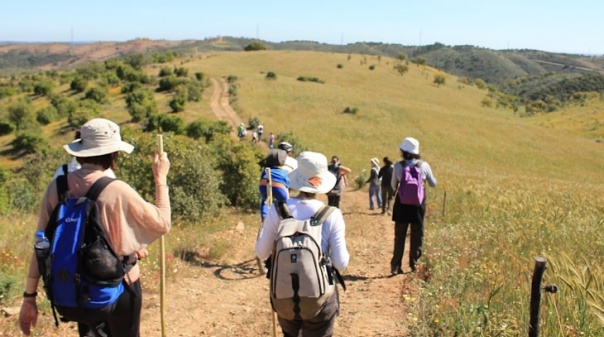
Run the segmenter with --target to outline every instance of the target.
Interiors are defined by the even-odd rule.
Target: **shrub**
[[[393,66],[394,70],[396,70],[401,76],[405,74],[408,70],[408,66],[405,64],[400,63]]]
[[[32,154],[41,153],[48,149],[49,146],[45,138],[39,134],[29,133],[20,133],[11,143],[14,150],[23,154]]]
[[[319,83],[323,84],[325,83],[324,81],[319,79],[316,77],[299,76],[297,79],[299,81],[305,82],[307,81]]]
[[[34,90],[34,95],[39,96],[47,96],[51,94],[53,87],[52,83],[47,82],[43,82],[41,83],[37,83],[34,87],[33,92]]]
[[[174,69],[174,74],[178,77],[187,77],[188,75],[188,69],[183,67],[179,67]]]
[[[260,126],[260,122],[258,117],[257,116],[249,118],[248,122],[249,128],[254,129],[256,129],[259,124]]]
[[[85,94],[84,98],[87,99],[94,101],[100,104],[105,103],[107,100],[108,93],[106,89],[99,87],[95,87],[88,89]]]
[[[343,65],[341,64],[337,64],[337,68],[340,69],[344,68],[343,67]]]
[[[1,136],[9,134],[14,131],[14,129],[13,125],[7,122],[0,122],[0,136]]]
[[[196,72],[195,74],[195,78],[199,81],[201,81],[205,78],[205,74],[202,72]]]
[[[169,103],[170,109],[171,107],[172,112],[176,113],[179,112],[184,111],[186,103],[186,97],[182,95],[174,95],[172,99]]]
[[[163,77],[171,75],[174,73],[172,69],[173,68],[166,67],[162,67],[159,72],[159,77]]]
[[[221,120],[222,121],[212,122],[202,119],[198,119],[187,126],[185,132],[187,136],[196,140],[202,138],[207,142],[212,141],[218,134],[227,135],[232,131],[232,127],[225,121]]]
[[[367,68],[370,70],[374,70],[376,66],[375,65],[371,65]]]
[[[245,47],[244,48],[245,51],[251,51],[266,50],[268,49],[266,44],[263,43],[258,41],[254,41]]]
[[[162,78],[159,81],[159,86],[157,90],[161,92],[164,91],[171,91],[175,89],[182,81],[174,76],[170,75]]]
[[[36,118],[37,122],[43,125],[46,125],[50,123],[59,119],[59,115],[57,110],[54,106],[50,105],[40,110],[36,113]]]
[[[435,74],[434,77],[433,83],[437,85],[437,87],[438,87],[445,84],[446,80],[445,76],[441,74]]]
[[[277,76],[274,72],[270,71],[269,71],[265,77],[268,80],[276,80],[277,78]]]
[[[88,81],[83,78],[78,77],[78,78],[73,79],[70,84],[70,89],[78,93],[84,92],[85,91],[88,84]]]
[[[358,111],[358,108],[356,107],[346,107],[343,112],[343,113],[348,114],[356,115]]]

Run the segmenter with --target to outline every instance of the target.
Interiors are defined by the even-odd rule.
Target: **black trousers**
[[[401,268],[404,251],[407,232],[410,228],[409,266],[414,271],[418,260],[422,254],[422,249],[424,233],[424,218],[426,210],[426,200],[419,206],[407,205],[401,204],[398,196],[395,196],[392,219],[395,223],[395,233],[393,255],[391,261],[391,268],[394,270]]]
[[[328,199],[328,204],[329,206],[333,206],[339,208],[340,206],[341,195],[329,195],[329,194],[327,195]]]
[[[129,285],[125,285],[125,290],[118,299],[114,310],[109,315],[106,320],[93,324],[78,323],[79,337],[139,337],[141,309],[142,309],[142,292],[140,280],[137,281]]]

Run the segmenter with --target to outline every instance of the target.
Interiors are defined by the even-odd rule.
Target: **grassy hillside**
[[[427,282],[417,284],[422,290],[416,299],[401,294],[400,300],[413,307],[412,330],[418,336],[450,335],[465,336],[516,336],[526,333],[530,280],[533,258],[544,255],[550,263],[544,282],[559,284],[562,293],[544,298],[543,332],[547,335],[577,335],[604,336],[604,297],[604,254],[604,162],[602,138],[602,104],[597,98],[586,105],[536,118],[521,118],[510,110],[483,107],[481,103],[488,91],[456,81],[456,77],[433,68],[411,65],[403,77],[393,70],[395,59],[357,54],[299,51],[221,52],[213,51],[172,63],[189,69],[189,73],[202,72],[209,78],[237,76],[237,98],[235,106],[244,121],[257,116],[267,133],[293,133],[304,147],[328,155],[337,154],[356,176],[369,169],[369,158],[389,156],[397,161],[400,157],[398,147],[404,136],[419,138],[422,157],[430,163],[439,182],[438,189],[429,191],[430,202],[426,224],[426,247],[422,262],[430,272]],[[211,116],[208,98],[209,90],[205,90],[203,99],[177,115],[189,121],[196,116]],[[128,120],[120,94],[114,92],[103,109],[122,121]],[[167,111],[165,94],[155,93],[161,111]],[[297,81],[300,76],[314,77],[325,83]],[[445,85],[434,85],[436,74],[446,77]],[[53,138],[49,141],[58,148],[64,139]],[[358,108],[355,114],[342,113],[348,107]],[[11,136],[4,136],[0,145],[5,148]],[[55,123],[43,131],[50,137]],[[268,71],[277,75],[273,81],[266,78]],[[147,72],[157,74],[158,67],[148,67]],[[354,222],[354,214],[349,214],[346,221]]]

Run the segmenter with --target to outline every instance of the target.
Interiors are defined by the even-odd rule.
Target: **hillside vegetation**
[[[399,159],[398,145],[406,135],[419,139],[422,158],[430,162],[440,186],[430,191],[425,254],[421,261],[428,275],[416,284],[419,290],[416,297],[402,291],[398,299],[410,308],[408,317],[410,336],[516,336],[524,334],[528,325],[530,278],[535,256],[547,257],[551,268],[546,271],[544,283],[555,283],[561,288],[559,294],[544,296],[542,321],[544,335],[604,336],[604,254],[604,162],[602,138],[603,105],[598,93],[573,107],[542,116],[523,118],[513,108],[489,107],[483,103],[490,91],[431,67],[411,63],[402,75],[393,68],[402,61],[394,58],[362,54],[308,51],[269,50],[252,52],[211,51],[182,57],[163,64],[147,64],[139,70],[150,78],[144,85],[157,103],[157,115],[188,125],[199,118],[212,119],[208,104],[209,93],[203,89],[200,101],[187,103],[182,111],[171,113],[168,102],[178,91],[157,92],[161,68],[187,68],[189,76],[202,72],[202,78],[231,78],[231,103],[243,120],[257,119],[264,125],[266,136],[270,132],[295,140],[299,151],[304,148],[340,157],[345,165],[352,168],[354,177],[364,178],[371,157]],[[236,179],[224,175],[237,161],[232,158],[243,156],[249,165],[261,157],[262,151],[248,142],[229,141],[227,137],[219,138],[221,144],[201,138],[194,142],[182,132],[166,142],[166,152],[183,152],[173,158],[174,173],[192,163],[207,162],[210,167],[199,169],[212,177],[212,168],[225,185],[243,177],[253,185],[255,174],[242,172]],[[135,134],[129,137],[148,153],[152,147],[149,135],[133,129],[155,130],[152,118],[133,124],[124,100],[128,94],[121,91],[128,83],[121,80],[107,89],[107,96],[92,113],[116,119]],[[51,148],[57,149],[69,139],[70,133],[60,133],[68,122],[66,116],[38,129]],[[10,152],[15,132],[0,137],[4,166],[18,169],[25,159]],[[0,100],[3,109],[29,97],[37,110],[52,104],[49,98],[20,93]],[[3,239],[1,248],[16,254],[27,254],[8,239]],[[52,93],[69,96],[69,89],[66,83],[54,87]],[[195,182],[180,180],[181,184],[204,188],[207,175]],[[125,157],[127,168],[140,169],[141,164]],[[237,204],[238,197],[230,195],[224,205]],[[24,239],[27,228],[10,236]],[[354,214],[349,214],[346,220],[356,226]],[[186,226],[203,228],[200,223],[190,222]],[[188,162],[184,161],[199,148],[199,153]],[[135,174],[129,174],[127,181],[136,180]],[[23,273],[15,268],[2,272]],[[102,78],[91,82],[101,87]],[[210,221],[212,225],[221,224],[221,219]],[[184,189],[178,200],[188,195]]]

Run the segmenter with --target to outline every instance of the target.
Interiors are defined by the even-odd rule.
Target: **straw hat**
[[[371,159],[371,161],[375,166],[379,166],[379,159],[374,157],[374,158]]]
[[[80,130],[81,134],[80,139],[77,139],[70,143],[63,146],[68,153],[76,157],[95,157],[119,151],[123,151],[127,153],[131,153],[135,147],[121,140],[119,125],[109,120],[101,118],[97,118],[89,121],[82,126]]]
[[[309,151],[303,151],[297,159],[299,165],[296,169],[289,173],[290,184],[290,188],[303,192],[314,193],[327,193],[335,186],[336,180],[335,175],[330,172],[327,167],[327,159],[323,154]]]

